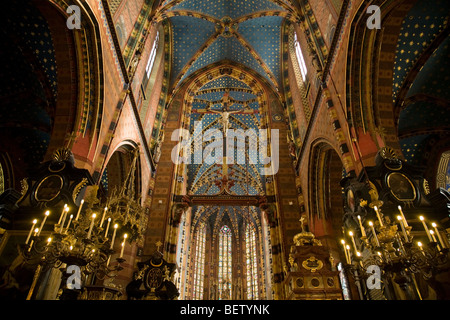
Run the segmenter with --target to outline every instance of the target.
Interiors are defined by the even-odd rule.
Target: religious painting
[[[402,201],[412,201],[416,199],[416,191],[414,185],[408,177],[401,173],[394,172],[388,175],[387,180],[387,184],[390,189],[392,194],[397,200]]]
[[[43,179],[39,184],[36,189],[35,194],[35,199],[38,201],[50,201],[56,198],[59,194],[63,186],[63,179],[58,175],[50,175]]]

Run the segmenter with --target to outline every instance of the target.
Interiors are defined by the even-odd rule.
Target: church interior
[[[0,14],[5,22],[1,30],[0,151],[0,298],[12,300],[450,300],[450,2],[444,0],[25,0],[8,2]]]

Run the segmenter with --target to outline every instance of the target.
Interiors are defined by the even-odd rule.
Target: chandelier
[[[143,235],[146,229],[147,219],[145,212],[136,199],[134,191],[134,179],[139,148],[136,148],[132,164],[127,177],[119,192],[114,190],[103,205],[97,196],[99,185],[91,186],[77,208],[65,204],[63,208],[49,208],[44,213],[40,223],[34,218],[25,243],[21,247],[20,253],[25,262],[37,266],[34,278],[27,299],[31,299],[35,287],[42,272],[46,271],[52,268],[59,268],[63,273],[63,278],[67,282],[61,284],[63,290],[78,290],[77,296],[87,283],[88,278],[102,281],[108,279],[111,286],[113,286],[112,281],[122,269],[124,250],[126,245],[135,241],[143,241]],[[50,234],[42,235],[41,233],[49,217],[59,214],[58,221],[53,224]],[[64,274],[68,269],[79,271],[73,274],[79,278],[67,280]],[[56,221],[57,217],[52,217],[51,221]],[[120,242],[120,247],[117,249],[117,242]]]
[[[431,227],[424,216],[418,216],[427,236],[428,242],[415,241],[412,232],[412,228],[406,220],[401,206],[398,206],[398,212],[393,220],[388,216],[383,214],[379,203],[371,203],[370,207],[376,212],[376,221],[364,221],[363,217],[358,215],[359,230],[347,230],[348,238],[340,240],[346,261],[344,268],[359,284],[360,288],[365,286],[363,280],[368,280],[375,272],[374,266],[377,266],[383,275],[394,280],[410,297],[414,296],[411,289],[414,274],[421,274],[426,281],[432,279],[436,274],[449,270],[449,249],[441,234],[436,223],[432,222]]]

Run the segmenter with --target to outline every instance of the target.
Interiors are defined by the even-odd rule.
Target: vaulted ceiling
[[[398,124],[398,133],[402,150],[406,160],[411,164],[422,165],[426,158],[428,146],[440,139],[440,135],[448,133],[450,129],[450,94],[448,90],[449,76],[445,71],[449,68],[450,59],[449,16],[449,8],[448,1],[444,0],[429,1],[421,0],[416,3],[404,19],[397,45],[396,58],[393,73],[393,104],[402,104],[402,109],[399,115]]]
[[[284,18],[293,19],[297,16],[288,0],[237,0],[233,1],[225,0],[166,0],[156,14],[156,21],[168,19],[172,26],[173,56],[172,63],[171,88],[179,86],[183,80],[197,70],[216,62],[226,60],[237,62],[254,70],[272,84],[275,89],[281,87],[280,55],[281,39],[281,27]]]
[[[192,81],[192,77],[197,71],[206,69],[221,62],[245,68],[269,85],[272,91],[281,94],[282,82],[281,66],[282,28],[285,19],[297,21],[298,17],[289,0],[165,0],[155,14],[156,21],[169,20],[171,27],[171,58],[170,93],[188,81]],[[196,122],[202,121],[202,132],[213,128],[223,132],[222,115],[224,98],[229,97],[228,111],[237,113],[230,114],[229,119],[230,129],[253,129],[257,131],[262,128],[264,113],[259,97],[261,93],[244,81],[225,73],[223,76],[207,81],[193,93],[194,97],[190,110],[189,130],[193,135]],[[187,193],[194,195],[212,195],[222,193],[233,195],[265,195],[265,177],[259,173],[262,166],[257,154],[258,163],[250,163],[249,158],[255,156],[256,150],[251,151],[235,148],[234,153],[235,163],[230,165],[191,162],[187,167]],[[228,205],[214,207],[194,206],[194,221],[208,221],[211,226],[217,225],[217,221],[229,221],[230,227],[239,225],[245,220],[249,223],[259,225],[259,209]],[[203,142],[204,147],[209,143]]]

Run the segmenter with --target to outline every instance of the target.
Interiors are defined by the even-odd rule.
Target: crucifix
[[[229,94],[229,89],[226,89],[224,94],[220,100],[216,101],[211,101],[199,99],[195,99],[194,101],[199,102],[203,102],[208,104],[204,113],[215,113],[221,115],[221,121],[224,135],[226,138],[229,125],[229,118],[231,114],[242,114],[257,113],[257,110],[253,110],[248,107],[249,103],[257,101],[257,99],[252,99],[245,101],[241,101],[233,99]],[[243,104],[243,108],[239,110],[230,110],[229,107],[234,103],[239,104]],[[212,110],[211,107],[216,104],[222,104],[222,110]],[[199,112],[199,109],[193,109],[192,112]]]

